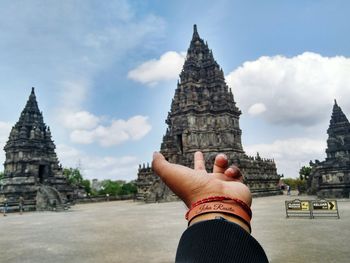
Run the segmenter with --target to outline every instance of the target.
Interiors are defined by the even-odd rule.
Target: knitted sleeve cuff
[[[248,233],[237,224],[223,220],[209,220],[207,221],[199,222],[192,225],[183,233],[178,246],[176,257],[176,263],[200,263],[243,262],[247,263],[268,262],[265,252],[258,242]]]

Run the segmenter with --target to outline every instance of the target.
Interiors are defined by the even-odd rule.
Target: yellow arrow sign
[[[331,210],[336,210],[337,209],[336,206],[336,202],[334,201],[329,201],[328,204],[328,209]]]
[[[303,210],[307,210],[308,212],[309,208],[309,201],[302,201],[301,204],[301,209]]]

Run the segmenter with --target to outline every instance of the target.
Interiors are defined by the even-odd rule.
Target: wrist
[[[196,223],[209,220],[214,220],[220,218],[222,218],[228,221],[236,224],[240,226],[246,231],[249,233],[251,232],[249,226],[242,220],[237,217],[233,216],[223,213],[214,212],[212,213],[208,213],[199,215],[194,218],[190,221],[188,226],[190,226]]]
[[[193,223],[205,220],[211,220],[218,216],[227,220],[235,223],[241,226],[250,233],[251,231],[250,222],[252,217],[252,213],[250,207],[244,202],[239,199],[231,197],[219,196],[212,196],[200,200],[192,204],[184,217],[188,220],[189,227]]]

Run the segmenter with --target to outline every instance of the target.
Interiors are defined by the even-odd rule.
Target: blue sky
[[[151,161],[152,151],[158,150],[166,127],[164,122],[176,87],[176,83],[192,34],[193,24],[197,24],[200,36],[206,40],[227,77],[227,83],[232,89],[238,106],[243,112],[240,123],[243,131],[242,141],[247,154],[254,154],[258,151],[264,157],[275,159],[279,173],[296,178],[299,168],[310,160],[325,158],[326,135],[334,97],[349,118],[350,112],[350,57],[348,12],[350,5],[348,1],[184,1],[82,1],[16,1],[0,1],[0,80],[1,85],[0,146],[5,144],[11,127],[18,119],[33,85],[46,123],[51,128],[60,161],[66,167],[80,167],[87,178],[136,179],[138,163]],[[0,161],[4,162],[4,151],[0,155]]]

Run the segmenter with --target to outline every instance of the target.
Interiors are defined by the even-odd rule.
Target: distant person
[[[287,195],[291,195],[291,188],[288,184],[287,187]]]
[[[24,200],[23,196],[20,196],[19,199],[19,208],[20,214],[22,214],[24,205]]]
[[[7,216],[8,201],[8,200],[5,196],[2,201],[3,205],[3,216]]]
[[[55,211],[57,210],[57,201],[55,198],[52,202],[52,210]]]
[[[222,154],[217,155],[214,162],[213,173],[208,173],[205,169],[205,162],[202,152],[196,152],[194,156],[194,169],[179,165],[169,163],[162,154],[154,152],[152,166],[155,173],[159,175],[164,182],[178,197],[182,199],[189,209],[185,216],[188,221],[188,227],[183,234],[179,243],[176,255],[176,262],[197,263],[246,262],[268,262],[265,252],[258,242],[250,235],[251,230],[250,226],[251,212],[250,208],[252,200],[251,193],[247,186],[243,184],[243,178],[239,169],[236,166],[228,167],[228,160],[226,156]]]

